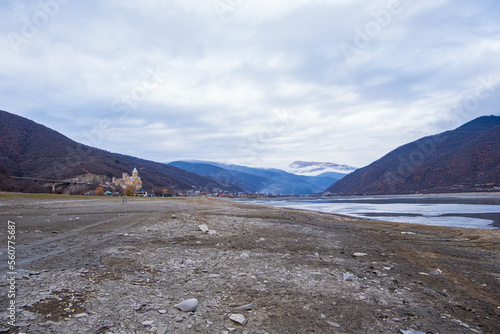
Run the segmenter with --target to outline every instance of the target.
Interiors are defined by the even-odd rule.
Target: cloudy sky
[[[163,162],[181,159],[198,159],[265,167],[285,168],[295,160],[336,162],[360,167],[368,164],[401,145],[419,138],[455,128],[481,115],[500,115],[500,3],[495,0],[468,1],[464,0],[365,0],[140,0],[74,1],[64,0],[8,1],[0,1],[0,108],[43,124],[77,141],[107,150]]]

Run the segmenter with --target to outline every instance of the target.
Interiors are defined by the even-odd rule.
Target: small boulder
[[[240,314],[231,314],[229,318],[231,320],[234,322],[238,323],[242,325],[245,325],[247,322],[247,320],[244,315]]]
[[[363,257],[369,255],[366,253],[357,252],[352,255],[355,257]]]
[[[192,312],[196,310],[198,306],[198,301],[196,298],[193,298],[182,301],[181,303],[180,303],[173,306],[184,312]]]
[[[209,229],[207,225],[205,224],[201,224],[203,225],[198,225],[198,228],[202,231],[200,232],[205,233],[209,232]]]

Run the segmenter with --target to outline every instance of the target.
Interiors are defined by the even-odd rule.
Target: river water
[[[278,207],[299,209],[354,216],[364,218],[396,222],[411,223],[440,226],[447,226],[471,228],[500,229],[500,194],[474,195],[462,195],[427,195],[403,196],[345,197],[330,197],[318,199],[302,198],[254,199],[242,200],[258,204],[264,204]]]

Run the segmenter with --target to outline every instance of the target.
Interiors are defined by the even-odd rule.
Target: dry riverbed
[[[0,333],[324,333],[500,333],[500,231],[450,228],[366,221],[343,216],[261,206],[205,198],[183,199],[149,199],[129,198],[125,205],[120,198],[109,198],[0,194],[0,245],[2,278],[0,282]],[[8,297],[10,286],[7,253],[8,221],[15,222],[16,298]],[[173,306],[185,300],[195,298],[199,303],[195,311],[185,312]],[[15,300],[15,326],[10,326],[8,305]]]

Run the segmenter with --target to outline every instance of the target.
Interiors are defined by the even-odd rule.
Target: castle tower
[[[136,168],[134,168],[134,170],[132,172],[132,177],[138,177],[138,172]]]

